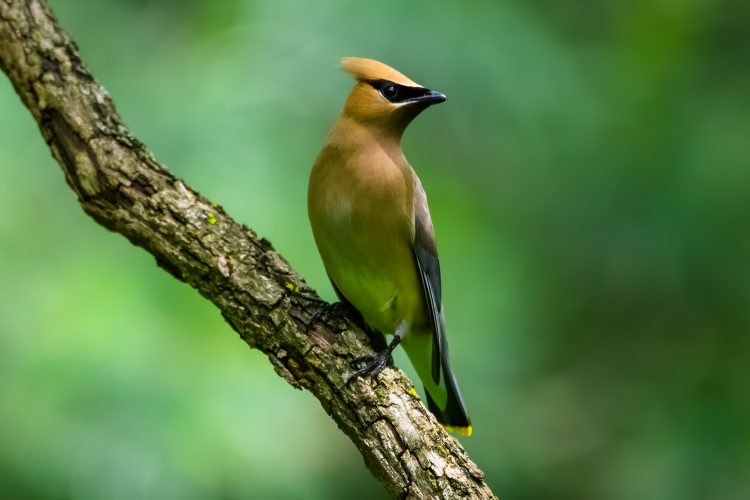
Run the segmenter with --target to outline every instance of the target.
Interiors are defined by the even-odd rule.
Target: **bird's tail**
[[[447,430],[464,435],[471,435],[472,431],[471,422],[457,383],[450,365],[447,342],[443,339],[439,350],[432,333],[426,334],[419,332],[411,332],[402,339],[402,345],[424,385],[428,409]]]
[[[448,431],[457,433],[461,435],[471,436],[472,432],[472,425],[461,394],[454,376],[451,370],[446,366],[445,359],[442,373],[447,394],[447,399],[445,409],[440,409],[427,390],[425,392],[429,411],[434,414],[436,418]]]

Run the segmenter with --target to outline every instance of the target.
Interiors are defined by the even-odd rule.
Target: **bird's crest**
[[[417,87],[422,87],[398,71],[383,63],[373,59],[352,57],[344,57],[341,61],[341,66],[346,72],[359,81],[366,81],[386,80],[403,85]]]

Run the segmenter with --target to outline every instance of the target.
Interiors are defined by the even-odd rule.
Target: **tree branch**
[[[449,436],[422,405],[407,378],[398,370],[386,368],[375,381],[363,380],[347,385],[350,359],[372,353],[366,335],[347,317],[340,332],[322,324],[305,333],[310,317],[323,303],[271,245],[250,229],[233,221],[221,207],[210,202],[160,165],[142,143],[126,130],[106,90],[98,84],[80,59],[76,45],[61,28],[44,0],[0,0],[0,66],[37,122],[43,136],[85,212],[106,228],[118,233],[155,256],[157,264],[178,279],[188,283],[219,308],[224,318],[250,346],[265,352],[277,372],[294,387],[308,389],[362,453],[368,468],[394,497],[423,498],[494,498],[480,471],[453,437]]]

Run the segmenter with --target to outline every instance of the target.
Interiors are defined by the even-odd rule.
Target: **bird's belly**
[[[351,220],[345,222],[332,217],[327,228],[328,236],[321,239],[326,242],[318,246],[329,276],[341,293],[358,310],[369,325],[384,333],[392,334],[400,321],[406,320],[408,324],[423,321],[425,313],[421,287],[415,266],[411,246],[404,235],[397,234],[386,224],[370,223],[365,227]]]
[[[331,278],[343,295],[362,315],[365,321],[372,327],[384,333],[393,333],[399,321],[399,316],[408,315],[403,307],[399,308],[399,295],[398,284],[384,273],[376,273],[366,266],[359,265],[354,262],[339,262],[331,272]]]

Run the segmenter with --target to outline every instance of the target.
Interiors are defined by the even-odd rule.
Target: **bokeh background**
[[[474,422],[475,436],[460,439],[502,499],[631,500],[746,499],[750,493],[750,45],[745,2],[703,0],[431,2],[374,2],[250,0],[50,1],[79,45],[84,59],[112,95],[127,124],[171,170],[267,238],[324,297],[334,299],[308,227],[305,197],[309,168],[352,83],[336,66],[339,56],[356,55],[379,58],[450,97],[446,104],[427,110],[406,133],[405,148],[429,195],[441,253],[451,353]],[[309,394],[294,391],[277,377],[262,354],[248,349],[209,303],[156,267],[152,257],[84,216],[27,111],[2,76],[0,94],[0,499],[385,498],[355,449]]]

